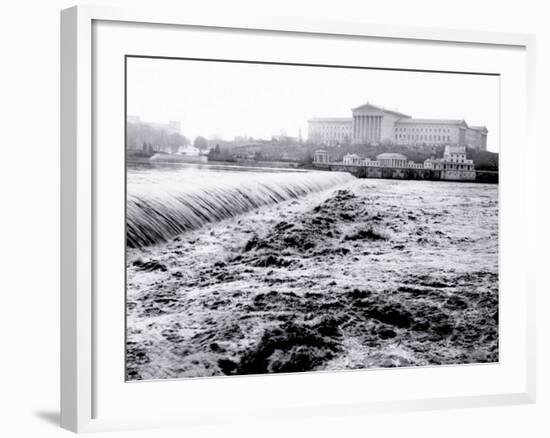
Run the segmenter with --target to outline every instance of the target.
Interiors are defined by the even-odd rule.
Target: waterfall
[[[260,207],[300,197],[354,180],[353,176],[347,173],[331,172],[280,172],[206,171],[188,170],[177,172],[165,172],[154,170],[145,172],[128,173],[126,235],[128,247],[141,247],[166,241],[185,231],[196,229],[206,224],[233,217]]]

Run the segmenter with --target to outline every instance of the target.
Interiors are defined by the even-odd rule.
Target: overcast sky
[[[499,78],[494,76],[377,70],[232,63],[222,62],[129,58],[127,66],[127,115],[138,115],[142,120],[165,123],[170,120],[180,120],[183,134],[192,139],[199,135],[229,139],[242,135],[268,139],[273,135],[285,134],[297,137],[301,129],[302,137],[307,138],[307,120],[313,117],[351,117],[351,108],[367,102],[396,110],[417,118],[441,118],[464,119],[469,125],[485,125],[488,129],[488,150],[499,152]]]

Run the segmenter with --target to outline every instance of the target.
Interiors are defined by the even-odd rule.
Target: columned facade
[[[380,167],[399,168],[408,168],[408,162],[407,157],[401,154],[395,153],[384,153],[377,155],[376,159],[380,162]]]
[[[354,114],[353,117],[353,141],[356,143],[378,143],[381,141],[382,123],[382,115],[376,115]]]
[[[410,118],[410,116],[390,110],[388,110],[368,103],[352,109],[352,142],[356,144],[371,144],[392,143],[394,140],[394,123],[403,118]]]
[[[324,150],[316,150],[314,153],[314,163],[325,164],[329,163],[330,161],[330,156],[328,152]]]

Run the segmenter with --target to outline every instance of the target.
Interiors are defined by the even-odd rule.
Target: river
[[[498,361],[498,186],[466,183],[357,179],[345,173],[233,168],[217,166],[173,165],[158,167],[133,167],[128,170],[127,227],[127,377],[131,380],[389,367],[462,364]]]

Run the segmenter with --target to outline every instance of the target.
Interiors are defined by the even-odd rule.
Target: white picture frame
[[[150,416],[132,416],[127,414],[98,416],[97,381],[98,366],[96,355],[98,338],[93,334],[98,308],[94,297],[97,280],[97,244],[95,240],[98,196],[93,183],[100,169],[93,151],[95,107],[94,85],[96,69],[93,63],[95,46],[93,26],[98,22],[197,27],[205,31],[209,29],[237,29],[250,33],[250,38],[262,32],[276,32],[282,35],[343,35],[355,38],[376,38],[415,43],[436,42],[519,50],[525,55],[525,64],[521,66],[525,74],[525,154],[534,151],[534,78],[535,38],[530,35],[377,25],[360,23],[312,22],[305,20],[259,19],[255,17],[232,18],[211,16],[196,16],[190,11],[134,10],[105,7],[78,6],[61,11],[61,427],[77,432],[197,424],[228,421],[242,416],[295,418],[316,415],[362,414],[372,412],[396,412],[406,410],[533,403],[535,399],[535,301],[534,271],[527,265],[522,272],[520,299],[523,305],[518,309],[525,324],[520,326],[523,349],[516,352],[522,363],[517,389],[480,394],[448,395],[426,398],[398,398],[363,401],[356,399],[331,404],[324,401],[306,403],[299,408],[281,405],[270,411],[255,411],[243,406],[242,412],[203,412],[192,417],[177,412],[151,412]],[[524,229],[527,249],[535,246],[535,171],[522,168],[517,175],[525,191],[525,219],[531,222]],[[229,379],[212,379],[209,386],[224,385],[228,391],[238,389],[238,383],[227,384]],[[346,380],[351,381],[360,374],[347,373]],[[294,382],[304,377],[293,375]],[[265,377],[250,377],[258,382]]]

